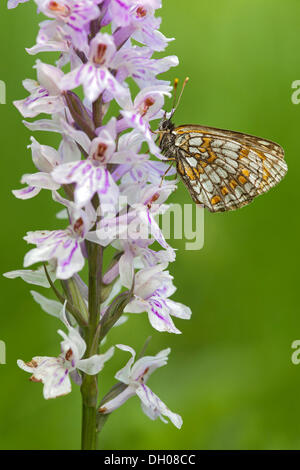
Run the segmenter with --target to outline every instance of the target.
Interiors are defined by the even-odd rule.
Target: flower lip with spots
[[[126,93],[126,88],[118,82],[111,72],[110,69],[110,63],[116,51],[116,46],[111,36],[106,33],[98,33],[90,43],[88,55],[88,62],[79,66],[64,76],[60,82],[60,86],[61,90],[68,90],[76,88],[80,85],[83,85],[85,95],[90,102],[94,102],[104,91],[108,91],[113,97],[121,96]]]
[[[78,207],[83,207],[90,202],[95,194],[98,194],[103,210],[107,207],[111,208],[117,205],[119,194],[119,189],[107,168],[107,163],[112,163],[115,146],[115,117],[107,125],[98,130],[98,136],[89,144],[87,148],[89,155],[87,159],[60,165],[54,169],[52,173],[53,180],[60,184],[68,184],[75,183],[74,199]]]

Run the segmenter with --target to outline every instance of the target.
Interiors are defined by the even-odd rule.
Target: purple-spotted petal
[[[161,154],[152,137],[150,130],[149,124],[139,113],[131,111],[121,111],[121,112],[127,123],[128,127],[133,128],[140,132],[143,136],[145,141],[148,143],[150,151],[155,155]]]
[[[53,259],[57,260],[56,276],[60,279],[68,279],[74,274],[82,269],[84,265],[84,258],[81,251],[80,244],[80,240],[73,235],[69,230],[51,231],[47,231],[29,232],[24,239],[29,243],[37,244],[37,248],[32,249],[25,255],[24,262],[24,267],[27,267],[37,262],[46,261]]]
[[[180,330],[176,328],[171,318],[170,314],[171,314],[170,310],[167,305],[165,300],[161,297],[157,296],[158,297],[153,297],[149,299],[148,304],[148,317],[152,327],[161,332],[165,331],[170,333],[181,334]]]
[[[12,190],[12,192],[16,198],[26,200],[26,199],[30,199],[36,196],[41,190],[42,189],[37,187],[31,186],[27,186],[27,187],[17,190]]]
[[[20,3],[24,3],[30,0],[8,0],[8,4],[7,5],[8,9],[12,9],[17,7]]]
[[[130,8],[128,0],[111,0],[109,7],[109,12],[112,19],[117,26],[122,27],[129,25],[130,21],[130,16],[129,12]]]
[[[47,91],[40,88],[40,95],[35,94],[23,100],[14,101],[13,103],[22,115],[23,117],[30,118],[36,117],[39,113],[52,114],[62,111],[65,107],[63,102],[61,98],[57,96],[50,96]]]
[[[43,382],[44,386],[43,392],[45,400],[65,395],[71,392],[71,385],[68,371],[64,366],[62,359],[60,357],[56,358],[52,357],[42,357],[36,356],[28,363],[23,362],[25,361],[19,360],[17,362],[18,366],[25,371],[32,374],[31,381]]]
[[[76,204],[80,207],[82,207],[88,203],[93,197],[95,193],[98,193],[101,203],[103,203],[104,209],[108,209],[108,206],[114,207],[118,200],[119,191],[117,186],[107,169],[101,166],[96,166],[91,159],[87,159],[78,162],[61,165],[52,172],[53,179],[59,183],[63,184],[76,183],[76,188],[74,194]]]
[[[63,24],[53,21],[46,20],[40,23],[40,29],[37,38],[37,42],[34,46],[30,48],[26,48],[26,50],[30,55],[34,55],[43,52],[61,52],[62,54],[61,59],[65,59],[66,53],[70,51],[70,38],[65,29]]]
[[[115,97],[126,93],[126,89],[116,80],[106,67],[102,66],[97,66],[90,62],[86,64],[82,65],[76,69],[64,76],[60,83],[61,90],[68,90],[76,88],[81,85],[83,85],[85,96],[90,102],[94,102],[105,89]]]
[[[98,6],[101,2],[101,0],[78,0],[75,2],[72,0],[58,0],[55,2],[50,2],[42,0],[35,0],[39,8],[46,16],[56,19],[58,23],[63,23],[67,32],[75,46],[81,50],[84,48],[87,41],[87,37],[90,31],[89,26],[91,21],[99,17],[99,11]]]
[[[141,384],[137,390],[136,393],[140,399],[142,404],[142,408],[144,412],[150,419],[154,420],[159,417],[163,422],[167,422],[164,417],[167,417],[179,430],[182,425],[182,420],[181,416],[171,411],[160,399],[156,394],[154,394],[150,388],[144,384]]]
[[[39,172],[34,174],[23,175],[23,176],[21,180],[22,183],[26,183],[30,186],[33,186],[41,189],[58,190],[60,187],[60,185],[54,181],[52,177],[49,173]]]

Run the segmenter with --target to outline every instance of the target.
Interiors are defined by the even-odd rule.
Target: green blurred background
[[[291,341],[300,338],[299,291],[298,277],[299,265],[299,184],[300,160],[299,149],[300,107],[291,103],[291,83],[300,78],[300,0],[196,0],[188,2],[164,0],[162,31],[169,37],[176,37],[166,53],[179,55],[181,66],[169,73],[168,78],[191,76],[176,117],[177,124],[195,123],[242,131],[275,140],[284,147],[290,172],[280,185],[247,207],[227,214],[205,214],[205,247],[197,252],[184,250],[184,241],[172,242],[178,250],[176,263],[170,266],[179,290],[173,298],[189,305],[194,313],[190,322],[175,321],[184,335],[160,334],[152,330],[145,315],[134,315],[128,323],[112,332],[108,345],[120,342],[140,348],[148,334],[154,335],[148,351],[154,354],[169,345],[172,349],[169,365],[152,376],[148,384],[171,408],[184,416],[182,431],[158,421],[152,422],[142,413],[138,399],[134,397],[110,417],[101,437],[101,449],[300,449],[300,367],[291,363]],[[28,360],[35,355],[57,355],[59,321],[42,312],[29,295],[30,286],[21,281],[2,278],[0,337],[7,345],[7,365],[0,365],[0,448],[5,449],[77,449],[80,444],[80,393],[76,385],[69,396],[50,401],[43,400],[41,385],[28,382],[28,376],[16,366],[17,357]],[[33,3],[19,6],[16,10],[7,11],[5,0],[0,1],[1,24],[0,33],[1,55],[0,78],[7,83],[7,105],[0,105],[2,172],[1,185],[2,215],[2,243],[1,272],[18,269],[28,248],[22,238],[27,230],[55,228],[58,224],[54,216],[56,209],[48,193],[23,202],[12,197],[11,189],[18,188],[21,174],[33,171],[30,153],[26,148],[31,133],[21,124],[22,118],[11,103],[26,96],[21,84],[22,78],[34,78],[33,64],[36,58],[26,55],[24,48],[34,45],[38,21]],[[101,386],[104,394],[114,382],[112,376],[128,358],[119,351],[105,369]],[[191,199],[181,184],[171,201],[189,203]],[[36,133],[35,137],[42,143],[57,143],[54,137]]]

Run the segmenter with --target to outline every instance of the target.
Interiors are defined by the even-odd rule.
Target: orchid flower
[[[104,18],[104,23],[111,21],[117,26],[121,28],[116,28],[115,39],[117,44],[125,42],[130,36],[137,41],[150,47],[156,51],[163,51],[171,39],[168,39],[158,30],[160,26],[160,19],[154,16],[156,9],[161,7],[161,3],[154,0],[153,1],[147,0],[133,0],[130,2],[127,0],[121,2],[117,0],[112,0],[109,6],[107,18]]]
[[[121,406],[130,398],[136,395],[140,398],[142,409],[147,416],[153,420],[159,418],[165,423],[168,421],[163,417],[167,417],[176,427],[180,429],[182,425],[182,418],[177,414],[169,410],[167,406],[152,391],[146,384],[151,374],[158,368],[167,364],[170,348],[161,351],[155,356],[145,356],[135,362],[136,352],[130,347],[118,343],[117,347],[122,350],[131,353],[131,357],[124,368],[118,371],[115,376],[117,380],[127,385],[123,391],[113,399],[103,403],[99,410],[100,414],[108,414]]]
[[[59,69],[53,66],[37,61],[36,65],[37,75],[37,82],[33,80],[29,79],[23,81],[23,86],[30,94],[30,96],[24,100],[14,101],[14,104],[23,116],[32,118],[41,113],[52,114],[57,113],[63,110],[65,106],[60,90],[57,85],[63,76],[63,72]]]
[[[27,183],[28,186],[22,189],[12,191],[15,196],[20,199],[28,199],[33,197],[39,193],[43,189],[56,190],[60,188],[60,185],[54,181],[51,175],[51,171],[58,165],[59,165],[62,159],[60,154],[56,150],[49,146],[41,145],[32,137],[31,139],[32,143],[29,147],[32,151],[32,159],[35,165],[40,170],[38,173],[22,175],[21,183]],[[72,156],[75,158],[79,158],[75,151]]]
[[[81,384],[81,377],[78,373],[78,370],[90,375],[94,375],[98,373],[103,369],[105,362],[109,360],[114,353],[114,347],[111,347],[106,353],[99,355],[94,355],[86,359],[82,359],[86,350],[86,343],[80,335],[78,331],[69,324],[66,316],[65,305],[61,312],[61,319],[68,330],[68,334],[58,330],[63,339],[61,343],[61,354],[57,357],[43,357],[37,356],[32,358],[31,362],[25,362],[21,360],[17,361],[18,366],[25,371],[32,374],[30,380],[34,382],[42,382],[44,385],[43,393],[45,399],[55,398],[67,394],[71,392],[71,385],[70,376],[76,384]]]
[[[191,315],[191,310],[183,304],[174,301],[169,298],[176,290],[172,282],[172,276],[165,269],[167,264],[162,264],[147,268],[142,269],[135,275],[134,292],[134,299],[125,307],[124,312],[137,313],[147,312],[149,320],[152,326],[159,331],[166,331],[172,333],[180,334],[181,333],[175,326],[172,320],[171,316],[183,319],[190,319]],[[131,282],[130,277],[126,280]]]
[[[37,247],[29,251],[24,258],[24,267],[27,267],[35,263],[43,261],[55,260],[57,264],[56,275],[57,279],[67,279],[71,277],[82,269],[84,265],[84,257],[81,248],[81,244],[84,240],[86,234],[94,222],[92,215],[80,210],[80,215],[75,216],[72,223],[64,230],[28,232],[24,239],[29,243],[37,245]]]
[[[87,63],[83,64],[64,76],[60,82],[60,86],[61,90],[68,90],[76,88],[82,84],[84,88],[85,96],[93,103],[105,89],[115,97],[124,95],[126,92],[126,88],[124,87],[117,81],[109,70],[111,61],[116,51],[116,46],[111,36],[106,33],[98,33],[91,42],[89,47]]]
[[[70,48],[70,44],[69,37],[67,33],[62,25],[55,21],[50,20],[46,20],[40,23],[40,29],[36,40],[36,44],[30,48],[26,48],[27,53],[31,55],[37,54],[41,52],[61,52],[61,57],[56,63],[61,66],[70,61],[70,60],[74,61],[76,57]]]
[[[74,193],[75,203],[80,207],[85,206],[93,197],[97,193],[100,198],[101,204],[115,206],[118,200],[119,190],[112,177],[107,169],[107,164],[113,162],[113,155],[115,148],[115,140],[116,136],[115,127],[115,119],[112,119],[108,125],[99,130],[98,135],[91,143],[87,145],[82,142],[82,146],[89,154],[88,158],[79,162],[62,164],[55,168],[52,173],[53,178],[57,183],[64,184],[76,183],[76,188]]]

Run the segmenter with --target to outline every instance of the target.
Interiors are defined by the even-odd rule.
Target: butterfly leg
[[[167,174],[173,166],[174,160],[175,162],[175,158],[169,158],[165,161],[171,162],[171,163],[167,169],[162,176],[161,179],[160,188],[162,185],[163,181]]]

